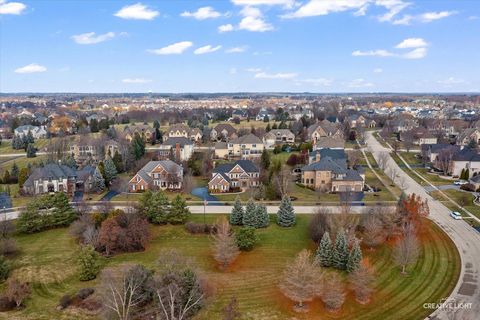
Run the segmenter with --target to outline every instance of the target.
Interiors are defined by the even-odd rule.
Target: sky
[[[198,1],[165,0],[159,1],[124,1],[62,0],[48,1],[0,0],[0,92],[90,92],[94,93],[157,92],[312,92],[325,93],[358,92],[480,92],[480,1],[370,0],[232,0]]]

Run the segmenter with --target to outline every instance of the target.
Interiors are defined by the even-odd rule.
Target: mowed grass
[[[375,291],[371,303],[366,305],[357,304],[349,293],[341,312],[336,314],[326,313],[318,298],[312,304],[308,314],[295,314],[292,310],[292,303],[279,292],[278,284],[286,264],[302,249],[315,250],[315,245],[309,238],[307,228],[310,216],[299,216],[295,228],[281,228],[272,223],[268,228],[258,231],[260,243],[253,251],[241,254],[235,263],[226,271],[219,271],[210,251],[211,237],[206,235],[189,235],[182,226],[151,226],[152,240],[145,252],[125,254],[102,260],[105,266],[114,266],[126,263],[139,263],[151,268],[155,268],[159,253],[164,249],[175,249],[196,261],[202,273],[208,280],[211,290],[205,306],[195,319],[222,319],[222,311],[232,297],[236,297],[244,318],[253,319],[403,319],[422,319],[432,311],[422,308],[424,302],[436,302],[449,295],[457,280],[460,268],[460,260],[455,247],[446,234],[429,220],[425,220],[425,232],[422,236],[422,249],[419,261],[408,270],[408,275],[402,276],[399,269],[392,263],[392,245],[387,244],[374,251],[363,249],[365,260],[375,271]],[[70,236],[67,229],[56,229],[32,235],[17,236],[17,241],[22,252],[12,260],[15,269],[12,274],[33,283],[33,293],[24,310],[3,314],[7,319],[95,319],[95,317],[75,310],[57,311],[56,306],[60,298],[67,293],[73,293],[83,287],[95,287],[99,281],[81,282],[77,280],[74,261],[78,246]],[[212,222],[219,216],[207,215],[207,221]],[[194,216],[191,220],[202,221],[203,216]]]

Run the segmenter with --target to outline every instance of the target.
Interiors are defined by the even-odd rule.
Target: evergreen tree
[[[69,202],[68,196],[64,192],[59,192],[54,194],[51,200],[50,204],[53,208],[51,215],[51,226],[57,227],[60,226],[67,226],[71,224],[77,217],[75,210],[72,207]]]
[[[333,248],[331,239],[329,235],[328,231],[323,234],[323,235],[316,253],[316,258],[319,263],[322,267],[328,267],[332,266],[333,252]]]
[[[348,272],[352,272],[356,270],[360,267],[360,265],[362,258],[362,254],[359,242],[356,238],[355,241],[349,254],[348,259],[346,266],[347,273]]]
[[[37,151],[33,144],[31,143],[29,143],[26,150],[27,158],[32,158],[36,157],[36,151]]]
[[[278,129],[277,125],[274,121],[273,127],[272,125],[272,129]]]
[[[26,136],[26,140],[27,144],[33,144],[34,142],[34,138],[32,132],[29,130]]]
[[[160,128],[160,124],[158,120],[154,120],[153,125],[153,126],[155,129],[159,129]]]
[[[104,162],[104,172],[105,184],[108,185],[116,178],[117,174],[117,170],[115,165],[112,159],[111,158],[107,158]]]
[[[290,199],[288,196],[284,196],[281,201],[280,205],[279,210],[277,213],[277,224],[283,227],[290,227],[294,225],[295,225],[296,220],[294,210],[291,203]]]
[[[263,169],[267,170],[269,167],[271,162],[270,157],[270,156],[269,152],[265,149],[262,151],[261,160],[261,165]]]
[[[256,227],[257,226],[256,213],[256,206],[254,201],[251,197],[247,203],[243,217],[242,222],[244,226]]]
[[[100,257],[99,253],[94,250],[93,246],[88,245],[83,247],[82,247],[77,258],[78,269],[79,275],[79,280],[83,281],[87,281],[95,279],[97,275],[100,270],[101,265],[100,264]]]
[[[464,178],[464,180],[469,180],[470,174],[468,167],[465,171]]]
[[[172,200],[168,216],[168,222],[172,224],[181,224],[186,222],[191,213],[187,206],[186,201],[179,195],[178,195]]]
[[[11,183],[11,179],[10,174],[8,170],[5,170],[3,178],[3,182],[4,184],[8,184]]]
[[[18,179],[18,183],[20,188],[24,187],[23,186],[23,185],[28,178],[29,173],[29,169],[27,168],[22,168],[20,171]]]
[[[169,207],[170,203],[169,203],[168,199],[163,191],[159,191],[153,192],[149,190],[143,193],[139,201],[139,211],[146,216],[151,223],[158,224],[164,224],[168,222]]]
[[[459,177],[461,180],[464,180],[465,174],[465,169],[462,169]]]
[[[237,196],[231,212],[229,220],[231,225],[242,225],[243,221],[244,211],[242,204],[239,197]]]
[[[270,221],[266,206],[262,204],[260,204],[256,206],[256,208],[255,213],[256,211],[257,228],[263,228],[268,227]]]
[[[95,170],[92,177],[92,191],[97,192],[99,192],[105,189],[105,181],[102,175],[98,166],[95,169]]]
[[[332,258],[332,265],[338,269],[343,270],[345,270],[348,261],[349,253],[347,241],[346,236],[343,230],[340,230],[337,234],[334,248]]]
[[[96,119],[92,119],[90,122],[90,132],[95,133],[99,131],[99,129],[98,120]]]
[[[145,153],[145,143],[141,136],[137,133],[136,133],[132,141],[133,153],[135,157],[135,160],[139,160]]]
[[[287,129],[288,128],[287,124],[283,121],[282,121],[279,126],[278,128],[281,129]]]
[[[1,282],[5,281],[8,277],[11,268],[10,265],[6,259],[3,255],[0,255],[0,282]]]
[[[77,164],[73,156],[72,155],[69,155],[65,156],[62,162],[63,162],[63,164],[73,169],[77,169]]]
[[[11,172],[10,174],[10,178],[12,182],[16,183],[18,182],[19,170],[19,169],[16,163],[14,162],[12,166]]]
[[[121,154],[116,150],[114,155],[112,159],[114,163],[118,173],[124,172],[125,169],[124,168],[123,160]]]
[[[265,130],[266,130],[266,132],[272,131],[271,130],[271,128],[270,123],[268,123]]]

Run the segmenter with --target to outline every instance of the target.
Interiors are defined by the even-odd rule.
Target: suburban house
[[[313,118],[314,117],[314,113],[309,109],[304,109],[300,111],[295,111],[289,112],[291,118],[296,119],[294,120],[298,121],[303,117],[305,117],[307,119]]]
[[[457,144],[460,145],[465,146],[469,145],[470,142],[473,141],[478,145],[480,144],[480,130],[476,128],[469,128],[465,129],[458,135],[457,140]]]
[[[249,134],[240,137],[226,143],[224,142],[217,142],[215,145],[215,158],[230,158],[253,159],[260,157],[264,149],[264,143],[258,137],[253,134]]]
[[[146,190],[158,189],[179,190],[182,188],[183,178],[183,167],[170,160],[161,160],[159,161],[149,161],[143,168],[139,170],[129,182],[128,185],[129,192],[142,192]]]
[[[308,133],[308,137],[315,145],[319,139],[319,138],[324,137],[332,137],[340,139],[343,139],[343,133],[338,123],[333,123],[327,120],[322,120],[308,127],[307,131]]]
[[[308,163],[310,164],[321,160],[321,158],[329,157],[336,161],[340,162],[346,166],[347,164],[347,156],[344,149],[337,149],[323,148],[321,149],[316,149],[309,153]]]
[[[79,171],[64,165],[54,163],[50,163],[42,167],[35,168],[23,185],[24,194],[35,195],[53,192],[64,192],[71,195],[78,190],[89,192],[92,186],[92,178],[95,172],[95,168],[88,166]]]
[[[42,138],[46,138],[47,134],[47,132],[44,126],[23,125],[18,127],[14,130],[14,134],[22,137],[28,135],[28,132],[32,132],[31,133],[34,139]]]
[[[354,114],[347,117],[346,120],[347,121],[350,128],[365,127],[366,125],[366,119],[362,115],[356,114]]]
[[[265,148],[270,149],[274,149],[275,145],[288,144],[293,144],[295,141],[295,135],[288,129],[272,129],[272,130],[266,133],[263,137],[263,142],[265,146]]]
[[[91,161],[95,163],[102,161],[108,156],[113,157],[115,153],[119,151],[119,145],[116,141],[111,139],[107,140],[103,139],[89,139],[81,137],[71,144],[70,143],[69,152],[74,158],[78,165],[79,164]]]
[[[153,137],[156,133],[154,128],[147,125],[141,124],[140,125],[136,125],[126,126],[123,132],[123,137],[130,142],[134,139],[136,133],[140,136],[144,138],[146,142],[151,142]]]
[[[159,159],[164,160],[170,159],[176,162],[180,162],[187,161],[192,157],[194,150],[193,141],[185,137],[171,137],[166,141],[158,147],[158,153]]]
[[[401,141],[409,141],[413,143],[414,145],[437,144],[438,139],[437,138],[432,132],[425,128],[421,127],[417,127],[412,129],[408,131],[404,131],[400,132],[399,137]]]
[[[347,168],[346,161],[345,159],[335,159],[329,156],[322,156],[319,161],[308,164],[301,169],[301,183],[305,186],[316,190],[320,190],[326,192],[359,192],[363,191],[365,177],[363,172]]]
[[[410,115],[406,114],[402,114],[390,121],[393,131],[394,132],[398,133],[411,130],[414,128],[418,127],[418,121]]]
[[[184,124],[175,124],[171,126],[170,126],[165,135],[164,136],[164,141],[169,139],[171,138],[184,137],[193,141],[197,142],[201,140],[203,135],[200,129],[196,128],[191,128],[188,126]]]
[[[377,122],[373,119],[366,119],[365,122],[365,127],[370,128],[376,128],[377,126]]]
[[[475,175],[469,179],[469,183],[473,184],[475,186],[475,190],[479,191],[480,185],[480,174],[477,174]]]
[[[442,152],[445,155],[449,155],[453,156],[453,155],[461,150],[461,147],[457,145],[445,144],[424,144],[421,149],[422,157],[427,161],[433,164],[437,168],[438,168],[435,164],[435,162],[439,161],[439,155],[441,156]]]
[[[246,120],[248,118],[248,114],[246,110],[240,109],[235,109],[232,113],[231,119],[232,118],[233,119],[238,118],[240,120]]]
[[[220,193],[244,190],[250,188],[259,186],[259,178],[260,172],[258,167],[250,160],[239,160],[234,162],[222,164],[213,169],[211,180],[208,183],[209,192],[216,193]]]
[[[256,117],[256,121],[264,121],[266,117],[267,120],[268,118],[268,121],[274,120],[275,119],[275,115],[274,113],[270,111],[265,108],[262,108],[259,112]]]
[[[320,137],[315,145],[313,145],[313,150],[329,148],[330,149],[344,149],[345,147],[345,141],[342,139],[331,137]]]
[[[460,176],[462,170],[469,170],[469,175],[472,176],[476,173],[478,174],[480,171],[480,154],[474,150],[469,148],[465,148],[460,151],[454,154],[453,154],[448,173],[453,176]]]
[[[232,140],[238,138],[237,131],[234,127],[229,124],[218,124],[211,130],[210,135],[210,139],[213,141],[225,141]]]

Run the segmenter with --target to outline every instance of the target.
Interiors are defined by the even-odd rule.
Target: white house
[[[47,132],[44,126],[23,125],[18,127],[14,130],[14,134],[17,135],[22,136],[27,135],[29,131],[32,133],[33,138],[37,139],[40,138],[46,138],[47,134]]]

